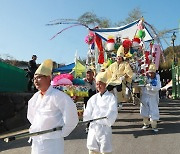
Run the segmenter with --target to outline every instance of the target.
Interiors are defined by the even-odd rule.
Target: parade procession
[[[65,154],[65,139],[78,128],[82,127],[81,131],[86,137],[86,153],[93,154],[109,154],[114,152],[113,142],[113,128],[118,120],[118,115],[122,118],[127,106],[136,107],[139,118],[140,128],[143,131],[150,131],[152,135],[156,135],[162,131],[158,129],[158,124],[160,120],[159,101],[159,92],[162,86],[161,85],[160,75],[158,73],[160,62],[164,57],[160,41],[151,25],[142,18],[124,26],[108,28],[88,28],[87,35],[84,40],[87,45],[87,57],[84,64],[77,56],[73,63],[57,68],[53,67],[53,59],[47,59],[43,61],[33,74],[31,81],[36,91],[28,102],[27,113],[27,118],[30,126],[26,132],[3,136],[2,140],[7,144],[26,138],[31,146],[31,154]]]

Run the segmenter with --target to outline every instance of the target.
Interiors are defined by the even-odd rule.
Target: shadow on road
[[[142,120],[139,114],[139,107],[125,105],[125,109],[121,110],[119,116],[122,117],[121,114],[125,118],[118,118],[116,121],[115,126],[112,126],[113,132],[111,133],[118,135],[132,134],[135,138],[151,135],[167,134],[171,134],[180,133],[180,105],[179,101],[167,101],[166,99],[165,103],[163,100],[160,104],[160,120],[158,124],[159,131],[158,134],[154,134],[151,129],[143,130],[142,129]],[[23,138],[25,139],[22,139],[6,143],[1,140],[0,141],[0,151],[4,151],[7,150],[29,146],[32,145],[28,143],[28,138]],[[78,125],[74,130],[69,136],[64,139],[67,140],[87,139],[87,134],[85,133],[85,129],[86,125]]]
[[[25,139],[21,139],[7,143],[2,140],[0,140],[0,151],[5,151],[6,150],[18,148],[23,147],[29,146],[32,144],[28,143],[28,138],[23,138]]]
[[[162,124],[158,124],[159,132],[156,134],[151,130],[151,127],[150,129],[146,129],[146,130],[141,129],[142,125],[135,125],[119,126],[113,126],[113,129],[131,129],[128,131],[129,130],[115,131],[111,132],[114,134],[131,134],[136,138],[143,136],[152,135],[165,134],[171,134],[180,133],[180,123],[164,123]],[[141,128],[137,130],[132,130],[132,128]]]
[[[87,139],[87,134],[85,132],[86,125],[78,125],[69,136],[65,138],[65,140],[69,140],[80,139]]]
[[[31,146],[31,143],[28,143],[28,139],[30,138],[23,138],[25,139],[21,139],[13,141],[7,143],[5,142],[1,139],[0,140],[0,151],[3,151],[11,149],[19,148],[29,146]],[[86,139],[87,137],[87,133],[86,135],[85,130],[86,126],[84,125],[78,125],[69,136],[64,139],[67,140],[71,140],[82,139]]]
[[[125,109],[123,109],[120,111],[120,115],[127,114],[124,118],[118,119],[115,121],[119,124],[118,125],[112,126],[113,132],[113,134],[132,134],[135,138],[143,136],[151,135],[166,134],[171,134],[180,133],[180,101],[178,100],[161,100],[159,105],[160,111],[160,121],[158,122],[158,126],[159,130],[158,134],[155,134],[150,128],[146,130],[144,130],[140,127],[142,127],[142,121],[141,117],[139,113],[139,108],[135,107],[133,107],[130,105],[126,104]]]

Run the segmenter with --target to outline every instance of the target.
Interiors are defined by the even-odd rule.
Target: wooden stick
[[[24,138],[34,136],[40,135],[52,132],[60,130],[62,130],[62,126],[61,126],[47,130],[36,132],[32,133],[26,132],[19,134],[7,137],[6,136],[3,140],[6,142],[12,141],[15,140]]]
[[[62,130],[62,126],[58,126],[60,127],[57,127],[47,130],[37,132],[31,133],[29,133],[29,131],[22,133],[6,137],[5,137],[2,139],[6,142],[9,142],[15,140],[24,138],[29,137],[36,136],[52,132],[60,130]],[[80,122],[77,124],[83,124],[88,123],[99,120],[107,118],[108,117],[102,117],[98,118],[86,121]]]

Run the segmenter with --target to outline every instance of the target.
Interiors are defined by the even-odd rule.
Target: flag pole
[[[76,49],[75,56],[75,79],[77,74],[76,73],[77,69],[76,71],[77,67],[77,51]]]

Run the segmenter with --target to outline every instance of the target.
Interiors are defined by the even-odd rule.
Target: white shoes
[[[122,109],[123,105],[122,103],[118,103],[118,111],[120,111]]]
[[[154,128],[152,129],[156,134],[159,130],[157,128]]]
[[[158,128],[152,128],[152,130],[155,134],[156,133],[159,131]],[[147,129],[150,128],[150,125],[145,125],[141,128],[143,129]]]
[[[120,104],[119,103],[118,108],[122,108],[123,106],[124,105]]]
[[[151,126],[149,125],[145,125],[141,128],[143,129],[147,129]]]
[[[85,131],[86,134],[88,134],[89,128],[86,128]]]

